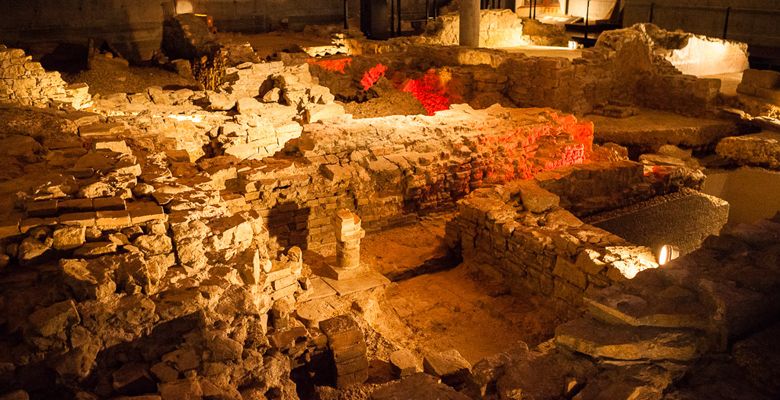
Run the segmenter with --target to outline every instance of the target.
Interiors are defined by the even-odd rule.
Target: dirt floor
[[[157,86],[167,89],[174,89],[187,87],[192,88],[198,85],[191,79],[185,78],[172,71],[157,67],[128,66],[123,60],[106,58],[99,56],[94,59],[90,68],[75,74],[62,74],[63,79],[69,83],[83,82],[89,84],[89,92],[93,95],[107,95],[115,93],[138,93],[145,92],[150,87]]]
[[[218,35],[218,41],[226,45],[249,43],[254,50],[257,56],[261,59],[265,59],[283,51],[292,52],[299,52],[304,47],[327,46],[332,44],[329,38],[325,37],[295,32],[275,32],[255,34],[249,34],[221,32]]]

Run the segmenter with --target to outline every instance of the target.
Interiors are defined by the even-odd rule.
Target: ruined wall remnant
[[[480,14],[479,37],[479,47],[494,48],[535,45],[556,46],[567,47],[569,39],[562,26],[545,25],[521,16],[509,10],[481,10]],[[459,21],[460,17],[458,12],[439,16],[433,24],[427,28],[427,32],[418,39],[421,43],[450,46],[459,44]]]
[[[586,224],[560,206],[558,196],[541,188],[534,180],[509,183],[502,187],[477,190],[460,202],[458,216],[447,224],[446,238],[451,248],[461,248],[465,262],[472,262],[485,268],[494,268],[517,290],[526,289],[556,298],[564,304],[576,307],[582,304],[582,296],[586,289],[604,287],[633,277],[642,270],[658,267],[649,248],[635,245],[611,233]]]
[[[551,107],[580,115],[590,113],[593,109],[612,101],[685,114],[705,114],[714,110],[718,100],[720,81],[716,79],[704,79],[681,73],[668,61],[654,54],[654,47],[648,35],[640,29],[628,28],[602,33],[595,47],[582,50],[579,58],[551,57],[531,57],[521,54],[492,49],[480,49],[422,45],[404,37],[381,42],[349,39],[345,42],[353,55],[352,70],[369,61],[360,61],[358,55],[388,66],[390,71],[412,70],[424,65],[452,71],[453,81],[460,85],[465,101],[480,104],[480,97],[501,102],[502,97],[521,107]],[[494,94],[485,98],[487,88]],[[402,52],[405,57],[395,57]]]
[[[77,84],[69,85],[62,80],[58,72],[46,72],[40,63],[32,61],[30,56],[25,55],[24,50],[9,48],[0,44],[0,103],[10,103],[28,106],[44,107],[53,106],[69,106],[75,109],[80,109],[88,106],[91,102],[91,96],[88,92],[87,84]]]

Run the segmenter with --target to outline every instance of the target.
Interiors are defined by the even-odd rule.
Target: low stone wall
[[[10,103],[28,106],[47,107],[51,105],[58,106],[69,106],[76,109],[86,108],[91,102],[91,96],[88,92],[87,84],[79,84],[69,85],[62,80],[58,72],[46,72],[40,63],[32,61],[30,56],[25,55],[24,50],[8,48],[0,44],[0,103]]]
[[[494,107],[478,111],[458,105],[458,109],[440,112],[431,117],[421,116],[358,120],[330,120],[328,124],[307,125],[303,134],[290,148],[300,153],[299,158],[271,158],[238,172],[238,182],[246,202],[269,218],[269,230],[290,238],[283,243],[319,248],[334,242],[329,213],[338,208],[348,208],[360,215],[367,229],[376,229],[403,222],[415,216],[409,213],[452,206],[455,200],[484,185],[531,177],[548,169],[583,162],[591,147],[590,125],[548,110],[535,109],[523,110]]]
[[[391,70],[419,70],[421,65],[440,68],[454,67],[473,72],[474,80],[479,76],[478,66],[489,65],[502,76],[497,92],[519,107],[551,107],[580,115],[590,113],[595,107],[616,101],[651,108],[698,115],[713,112],[718,102],[720,83],[719,79],[701,79],[683,74],[667,61],[655,56],[647,33],[637,27],[604,32],[595,47],[582,50],[581,57],[572,59],[560,57],[533,57],[492,49],[478,49],[421,45],[414,40],[403,38],[380,42],[348,39],[346,44],[353,56],[370,57],[375,63],[363,62],[359,63],[375,65],[381,62]],[[468,87],[473,82],[466,80],[461,84]],[[397,57],[402,52],[404,57]]]
[[[749,68],[748,57],[748,45],[744,43],[712,37],[677,31],[667,31],[649,23],[633,25],[632,29],[637,29],[646,33],[652,44],[654,53],[663,57],[684,74],[698,76],[714,75],[741,72]]]
[[[446,237],[449,247],[461,250],[465,262],[496,270],[510,283],[514,290],[529,290],[558,299],[572,308],[581,305],[583,293],[590,288],[602,288],[634,277],[640,270],[658,267],[649,248],[634,245],[611,233],[584,223],[572,214],[559,206],[559,197],[539,187],[535,181],[518,181],[502,186],[477,190],[459,202],[459,215],[447,224]]]

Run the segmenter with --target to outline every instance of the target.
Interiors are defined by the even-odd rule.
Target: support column
[[[480,12],[480,0],[461,0],[460,5],[459,38],[459,44],[462,46],[475,47],[479,47]]]
[[[336,236],[336,265],[331,267],[335,279],[346,279],[354,277],[363,272],[360,263],[360,241],[365,236],[365,232],[361,227],[361,220],[357,215],[346,209],[342,209],[335,214],[333,220],[333,226]]]

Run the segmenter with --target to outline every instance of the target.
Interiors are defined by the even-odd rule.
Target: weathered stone
[[[65,226],[54,231],[53,236],[53,247],[58,250],[70,250],[82,246],[86,241],[86,229],[82,226]]]
[[[543,189],[533,182],[529,181],[516,181],[508,185],[508,189],[513,193],[519,193],[523,206],[531,212],[542,213],[550,209],[559,205],[560,199],[558,196]]]
[[[120,393],[127,394],[140,394],[154,392],[158,387],[150,375],[145,365],[136,363],[126,363],[112,374],[112,385],[114,389]]]
[[[200,384],[197,379],[183,379],[159,384],[159,390],[162,400],[198,400],[202,398],[203,392]]]
[[[169,236],[163,234],[159,235],[142,235],[137,237],[132,243],[147,255],[151,256],[167,254],[172,252],[172,241]]]
[[[418,399],[462,400],[467,400],[469,397],[456,391],[452,388],[443,384],[437,379],[429,375],[419,373],[404,378],[374,391],[371,395],[372,400]]]
[[[412,375],[419,372],[422,372],[417,358],[409,351],[405,349],[401,349],[390,354],[390,361],[397,376],[401,377],[401,378]]]
[[[230,110],[236,106],[236,101],[232,99],[225,94],[211,91],[207,91],[206,94],[210,109],[218,111],[226,111]]]
[[[86,243],[74,251],[74,256],[79,257],[94,257],[113,253],[117,251],[117,245],[111,242],[90,242]]]
[[[438,353],[432,353],[425,356],[423,360],[423,370],[427,373],[441,378],[445,384],[456,387],[463,384],[467,379],[471,369],[471,364],[461,356],[459,352],[455,349],[451,349],[446,351]]]
[[[79,315],[73,300],[66,300],[38,310],[29,315],[28,319],[35,333],[41,336],[46,337],[52,336],[59,333],[64,333],[64,330],[80,321]]]

